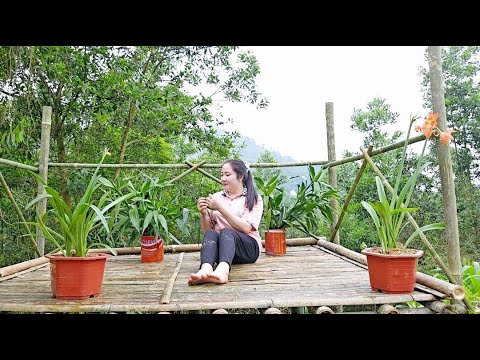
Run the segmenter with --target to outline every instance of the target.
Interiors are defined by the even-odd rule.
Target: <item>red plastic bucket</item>
[[[163,261],[164,257],[164,246],[163,241],[160,237],[150,236],[141,236],[141,262],[158,262]]]
[[[286,230],[270,230],[265,232],[265,253],[268,255],[286,255]]]

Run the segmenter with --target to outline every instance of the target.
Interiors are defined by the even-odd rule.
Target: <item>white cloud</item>
[[[261,72],[258,78],[258,90],[269,99],[270,103],[266,110],[258,109],[252,104],[242,104],[222,103],[224,116],[234,119],[226,128],[236,130],[262,144],[277,150],[281,153],[302,161],[327,160],[325,113],[325,102],[334,102],[335,134],[337,160],[344,150],[359,152],[362,136],[350,129],[350,119],[354,108],[363,108],[375,97],[384,97],[391,106],[392,111],[400,113],[396,129],[406,131],[410,114],[426,115],[429,111],[422,108],[420,66],[428,67],[424,57],[425,47],[323,47],[245,47],[255,54],[260,64]]]

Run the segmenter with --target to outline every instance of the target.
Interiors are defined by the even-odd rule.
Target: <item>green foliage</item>
[[[260,177],[264,182],[273,177],[278,176],[278,180],[277,182],[279,186],[287,182],[287,176],[283,174],[281,168],[256,168],[252,170],[255,177]],[[260,155],[257,160],[258,163],[278,163],[271,152],[265,149]]]
[[[462,274],[462,285],[464,288],[466,293],[466,297],[473,306],[479,309],[478,312],[480,312],[480,264],[476,261],[468,261],[464,259],[463,261]],[[439,278],[445,281],[448,281],[448,278],[442,273],[441,269],[437,268],[434,271],[434,277]]]
[[[397,177],[394,190],[394,194],[389,202],[382,181],[378,176],[375,177],[378,199],[379,201],[375,203],[363,201],[361,202],[362,206],[366,209],[374,222],[381,245],[383,254],[392,249],[398,249],[400,246],[399,241],[402,231],[406,228],[405,213],[418,210],[418,208],[409,208],[408,206],[415,187],[416,181],[420,173],[429,163],[422,164],[423,153],[426,147],[427,139],[425,139],[424,146],[422,153],[418,160],[416,171],[407,181],[399,192],[399,188],[404,168],[404,164],[409,137],[412,125],[415,119],[413,117],[410,122],[406,140],[403,149],[403,155],[398,167]],[[412,233],[405,243],[406,248],[410,241],[421,232],[438,229],[443,229],[444,225],[440,223],[436,223],[423,226]]]
[[[167,187],[173,186],[166,177],[151,177],[144,173],[142,173],[143,182],[139,182],[134,179],[128,178],[119,179],[115,184],[109,181],[105,181],[104,184],[120,197],[125,191],[134,195],[120,207],[115,215],[114,225],[112,230],[112,234],[129,234],[131,244],[140,240],[141,235],[159,236],[168,244],[170,239],[169,224],[175,223],[176,219],[181,216],[180,210],[175,201],[175,197],[171,197],[166,191]]]
[[[386,125],[390,125],[396,122],[399,114],[390,110],[390,105],[386,103],[386,99],[380,98],[375,98],[367,104],[367,109],[365,110],[354,108],[351,118],[352,123],[351,128],[367,134],[363,144],[366,148],[370,143],[376,147],[380,147],[385,145],[390,141],[388,138],[388,133],[384,132],[380,130],[381,126]],[[394,139],[399,137],[399,133],[394,133],[393,138]]]
[[[189,209],[183,207],[183,213],[181,218],[175,220],[177,225],[178,233],[176,238],[180,237],[182,239],[187,243],[200,243],[203,235],[201,229],[200,218],[200,214],[197,212],[193,212]]]
[[[107,194],[104,194],[97,202],[93,195],[102,182],[98,172],[100,166],[97,166],[83,196],[79,201],[73,211],[60,196],[56,190],[49,186],[35,173],[31,172],[43,185],[45,190],[45,194],[38,196],[25,207],[27,208],[46,198],[51,207],[42,217],[37,212],[37,222],[28,222],[28,224],[39,226],[42,230],[44,236],[54,244],[57,248],[56,250],[62,250],[65,256],[77,256],[82,257],[86,256],[88,249],[94,246],[101,246],[109,248],[107,244],[95,243],[88,244],[88,234],[100,223],[109,233],[109,229],[105,216],[108,211],[121,202],[130,198],[135,194],[132,193],[124,195],[113,201],[107,202]],[[46,221],[49,214],[53,214],[54,218],[60,226],[61,231],[57,232],[46,225]],[[107,152],[105,151],[99,164],[102,164]]]
[[[309,179],[300,183],[297,187],[297,191],[291,194],[292,196],[288,198],[284,188],[279,185],[279,175],[274,176],[267,181],[259,177],[255,177],[256,186],[259,193],[262,197],[264,205],[264,224],[266,230],[277,229],[295,228],[308,235],[317,227],[317,222],[324,220],[332,221],[334,208],[333,210],[329,201],[334,198],[338,198],[338,191],[324,181],[327,173],[327,169],[322,169],[316,172],[313,166],[309,165]]]

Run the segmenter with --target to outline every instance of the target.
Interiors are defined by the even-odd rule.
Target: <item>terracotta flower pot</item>
[[[106,259],[111,255],[98,253],[96,254],[91,254],[86,257],[66,257],[59,254],[45,256],[50,259],[51,288],[54,298],[72,300],[84,299],[95,296],[100,294],[103,281]]]
[[[416,271],[418,259],[423,255],[423,250],[409,249],[410,253],[388,254],[379,253],[379,248],[365,248],[361,253],[367,256],[367,260],[370,284],[374,292],[379,290],[385,293],[410,293],[414,291],[416,280]]]

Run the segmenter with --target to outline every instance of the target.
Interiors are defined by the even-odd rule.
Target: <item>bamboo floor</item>
[[[350,305],[369,305],[396,304],[410,301],[429,302],[441,299],[444,295],[419,283],[411,294],[386,294],[371,290],[366,267],[317,245],[303,246],[288,246],[286,256],[269,256],[262,253],[255,264],[233,265],[228,284],[206,284],[191,286],[187,284],[188,275],[198,269],[200,252],[165,253],[164,261],[156,263],[141,263],[139,255],[120,255],[108,258],[101,295],[83,300],[58,300],[51,295],[49,262],[0,280],[0,312],[49,313],[154,313],[162,312],[189,313],[201,310],[230,309],[253,309],[307,307]]]

